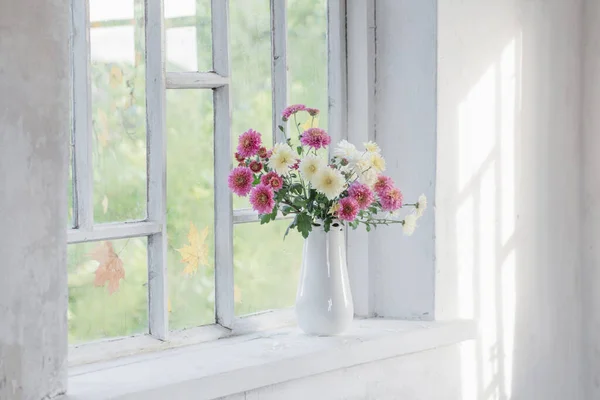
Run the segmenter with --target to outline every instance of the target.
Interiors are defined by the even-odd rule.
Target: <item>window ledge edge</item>
[[[331,337],[312,337],[304,335],[295,328],[279,329],[180,348],[122,358],[118,360],[70,368],[69,393],[63,400],[124,399],[166,399],[192,398],[211,400],[289,381],[376,361],[420,352],[450,345],[473,339],[476,334],[476,323],[471,320],[420,322],[380,319],[355,320],[348,334]]]

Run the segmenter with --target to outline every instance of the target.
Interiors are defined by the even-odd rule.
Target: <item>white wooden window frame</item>
[[[166,89],[213,89],[214,127],[215,186],[215,324],[197,328],[201,337],[211,338],[290,323],[289,313],[285,310],[266,317],[264,315],[246,318],[234,317],[233,224],[258,221],[256,212],[247,209],[233,210],[231,193],[225,183],[231,167],[231,125],[229,39],[229,0],[212,0],[211,7],[213,46],[213,72],[165,72],[165,25],[162,0],[145,0],[145,35],[147,142],[147,219],[136,221],[94,224],[93,208],[92,121],[90,66],[90,33],[89,0],[72,0],[73,32],[73,177],[73,228],[68,229],[68,244],[135,237],[148,237],[148,266],[149,332],[151,337],[164,341],[169,340],[167,281],[166,186]],[[334,143],[347,137],[346,4],[347,0],[329,0],[327,4],[328,90],[329,131]],[[287,41],[286,0],[270,0],[271,18],[273,118],[273,132],[280,132],[277,127],[282,110],[287,104]],[[181,334],[171,332],[174,341],[181,341]],[[281,140],[282,136],[274,135],[274,141]]]

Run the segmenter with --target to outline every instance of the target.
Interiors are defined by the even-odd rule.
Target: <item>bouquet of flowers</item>
[[[327,151],[332,139],[326,131],[316,126],[319,110],[299,104],[287,107],[282,114],[283,125],[279,126],[287,141],[275,145],[272,149],[267,149],[262,142],[261,134],[251,128],[240,136],[235,156],[238,166],[231,171],[228,180],[229,188],[239,196],[249,196],[252,208],[260,214],[261,225],[275,220],[278,214],[295,215],[286,233],[291,229],[297,229],[305,239],[314,227],[322,226],[327,233],[334,224],[346,223],[354,229],[363,224],[368,232],[377,225],[402,224],[404,234],[411,235],[414,231],[418,220],[423,214],[427,206],[426,196],[421,195],[416,203],[404,204],[402,194],[389,176],[383,175],[386,163],[377,144],[372,142],[364,143],[364,150],[360,150],[346,140],[342,140],[332,151]],[[284,125],[292,120],[298,135],[293,138],[287,135]],[[410,206],[413,210],[402,219],[394,218],[399,208]],[[304,124],[301,117],[306,117]]]

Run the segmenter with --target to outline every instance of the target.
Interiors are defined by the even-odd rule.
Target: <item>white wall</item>
[[[422,192],[431,200],[435,197],[436,165],[436,76],[437,0],[377,0],[375,4],[376,34],[375,137],[387,161],[386,174],[392,177],[403,193],[405,203],[414,203]],[[430,320],[434,318],[435,262],[434,243],[435,237],[433,212],[429,210],[419,221],[419,228],[412,237],[404,237],[400,225],[380,227],[369,237],[369,252],[371,267],[377,271],[371,290],[374,295],[374,312],[380,316]]]
[[[440,0],[438,14],[438,151],[436,211],[436,248],[437,266],[436,317],[441,318],[467,317],[480,320],[480,334],[475,347],[463,356],[462,365],[471,370],[475,399],[582,399],[583,395],[581,290],[580,269],[580,171],[581,42],[582,0],[498,0]]]
[[[585,360],[584,369],[586,377],[587,398],[592,399],[600,398],[600,335],[600,273],[600,248],[599,244],[600,232],[600,108],[600,3],[596,0],[586,0],[584,12],[585,20],[584,38],[583,100],[582,123],[583,133],[583,194],[582,203],[583,233],[582,237],[583,259],[583,307],[585,341]]]
[[[0,399],[21,400],[36,400],[64,392],[66,385],[66,353],[67,345],[66,312],[66,193],[68,138],[70,128],[68,39],[69,35],[69,2],[60,0],[19,0],[0,3],[0,367]]]

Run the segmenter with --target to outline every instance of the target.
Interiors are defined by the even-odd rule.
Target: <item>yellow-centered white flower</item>
[[[304,157],[301,161],[299,167],[301,173],[304,178],[311,182],[313,181],[314,177],[317,173],[319,171],[323,168],[327,167],[325,162],[323,158],[311,154]]]
[[[377,143],[373,142],[374,141],[370,141],[363,144],[367,152],[374,153],[380,153],[381,150]]]
[[[354,145],[345,140],[341,140],[337,145],[333,152],[333,155],[339,158],[347,160],[350,166],[352,166],[360,159],[361,155]]]
[[[296,155],[292,149],[286,144],[278,143],[274,147],[270,158],[268,164],[271,169],[276,171],[278,174],[283,175],[288,174],[291,166],[295,164],[296,160]]]
[[[370,168],[366,170],[359,174],[358,179],[359,182],[368,186],[372,188],[373,186],[377,181],[378,174],[376,170],[374,168]]]
[[[316,190],[322,193],[330,200],[335,198],[341,194],[345,187],[346,182],[344,177],[339,170],[328,167],[322,168],[315,174],[312,183]]]
[[[377,152],[369,152],[368,154],[367,152],[367,157],[371,166],[380,173],[384,171],[386,167],[386,163],[384,158]]]
[[[414,214],[408,214],[405,218],[402,225],[404,235],[411,236],[414,232],[417,226],[417,216]]]
[[[415,214],[418,218],[422,217],[427,207],[427,200],[426,196],[424,194],[420,195],[416,204],[415,213]]]

